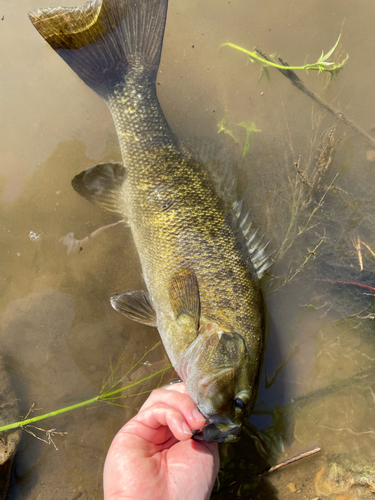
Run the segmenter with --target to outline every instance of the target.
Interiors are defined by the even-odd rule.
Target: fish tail
[[[106,98],[118,85],[125,82],[125,76],[136,66],[156,79],[157,70],[159,66],[166,19],[168,0],[92,0],[76,8],[67,8],[63,7],[40,9],[29,13],[29,17],[34,26],[47,42],[65,61],[85,83],[102,97]]]

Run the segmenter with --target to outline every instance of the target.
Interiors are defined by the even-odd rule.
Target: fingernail
[[[185,434],[192,436],[190,435],[192,435],[192,431],[191,430],[187,424],[188,423],[184,422],[181,424],[182,430]]]
[[[201,414],[197,408],[195,408],[192,412],[193,417],[198,421],[205,421],[205,416],[204,418],[202,414]]]

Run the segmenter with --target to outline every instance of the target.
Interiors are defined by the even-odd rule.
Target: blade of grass
[[[31,423],[36,422],[68,412],[97,402],[101,402],[105,401],[114,395],[131,388],[155,377],[162,374],[171,368],[171,365],[169,365],[152,374],[126,386],[113,391],[102,394],[90,399],[67,407],[38,416],[30,418],[16,422],[6,425],[0,427],[0,432],[2,432],[20,427],[21,428],[25,427]]]

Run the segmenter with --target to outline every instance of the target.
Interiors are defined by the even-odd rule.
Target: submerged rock
[[[373,459],[361,451],[352,451],[354,452],[332,455],[327,462],[327,465],[317,473],[315,481],[316,493],[324,499],[326,498],[339,500],[343,499],[352,500],[370,498],[375,491],[375,468],[373,464]]]
[[[22,429],[16,429],[6,432],[0,433],[0,500],[5,500],[8,489],[12,467],[16,453],[21,437]],[[6,370],[6,365],[0,357],[0,426],[1,426],[20,420],[19,404],[12,386],[10,377]]]

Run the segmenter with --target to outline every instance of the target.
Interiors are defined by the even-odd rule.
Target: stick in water
[[[373,147],[375,147],[375,139],[353,121],[345,116],[344,113],[331,107],[327,102],[322,99],[305,86],[302,81],[294,71],[288,68],[289,64],[280,57],[278,58],[280,62],[285,67],[285,70],[277,68],[280,72],[290,80],[292,84],[336,117],[336,119],[344,123],[360,135]],[[253,49],[265,59],[272,62],[272,59],[257,46]]]
[[[262,475],[271,473],[293,463],[305,458],[307,458],[311,456],[320,452],[321,448],[317,447],[313,449],[295,456],[288,459],[272,467],[265,471]]]

